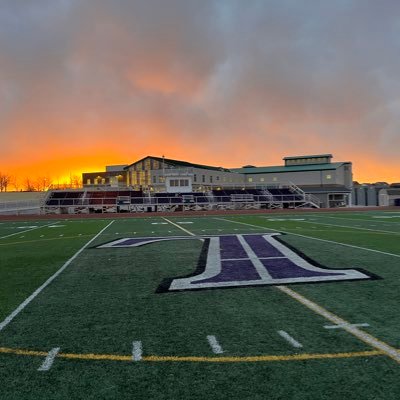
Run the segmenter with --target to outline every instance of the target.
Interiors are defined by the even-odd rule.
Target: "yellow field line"
[[[249,356],[223,357],[208,357],[176,356],[147,356],[143,357],[143,361],[156,362],[215,362],[219,363],[246,362],[262,362],[285,361],[297,361],[301,360],[324,359],[342,358],[365,357],[380,355],[384,355],[384,353],[376,350],[371,351],[338,353],[330,353],[322,354],[324,353],[308,354],[308,353],[289,355],[271,355]]]
[[[28,350],[20,349],[16,349],[0,347],[0,353],[7,354],[12,354],[28,356],[47,356],[48,353],[47,352],[39,351]]]
[[[333,353],[308,353],[288,355],[271,355],[249,356],[235,356],[229,357],[225,356],[221,357],[181,356],[158,356],[152,355],[143,357],[141,362],[192,362],[215,363],[231,363],[244,362],[248,363],[257,362],[296,361],[305,360],[330,359],[362,357],[367,357],[385,355],[385,351],[374,350],[369,351]],[[57,358],[84,360],[95,360],[122,361],[132,362],[132,355],[96,354],[89,353],[85,354],[65,353],[58,353]],[[46,357],[48,353],[43,351],[38,351],[0,347],[0,353],[27,356],[31,356]]]

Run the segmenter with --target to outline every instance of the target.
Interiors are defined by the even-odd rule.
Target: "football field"
[[[0,399],[353,399],[400,399],[400,212],[351,212],[200,216],[181,216],[104,219],[70,219],[27,221],[0,221]]]

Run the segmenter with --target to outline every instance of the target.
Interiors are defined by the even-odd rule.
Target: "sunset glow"
[[[105,165],[128,164],[148,155],[160,156],[223,167],[282,165],[284,156],[307,154],[332,153],[335,161],[353,161],[354,180],[361,182],[400,182],[399,70],[398,41],[400,27],[396,19],[400,11],[400,3],[392,2],[390,7],[382,7],[376,2],[287,2],[257,2],[251,7],[240,1],[168,1],[168,6],[162,1],[46,0],[24,3],[6,0],[0,14],[0,171],[21,179],[48,176],[54,183],[68,181],[71,175],[104,170]]]

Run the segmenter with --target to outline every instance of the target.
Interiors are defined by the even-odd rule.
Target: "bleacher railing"
[[[6,214],[12,212],[17,212],[15,213],[26,211],[33,210],[40,210],[40,207],[41,203],[40,199],[36,199],[38,200],[27,200],[13,201],[9,201],[1,202],[0,205],[0,214]]]
[[[298,195],[253,195],[249,194],[239,195],[232,195],[214,196],[211,198],[208,196],[195,196],[192,198],[184,198],[179,196],[173,197],[134,197],[129,200],[119,200],[114,197],[110,198],[51,198],[47,200],[45,207],[93,207],[127,205],[137,205],[141,204],[148,205],[167,205],[196,204],[203,205],[207,203],[212,204],[216,204],[221,203],[225,204],[232,203],[267,203],[271,202],[296,203],[304,201],[304,198]]]

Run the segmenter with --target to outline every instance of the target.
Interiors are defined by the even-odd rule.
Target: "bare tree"
[[[78,188],[82,188],[82,177],[78,175],[72,175],[71,174],[70,179],[71,188],[78,189]]]
[[[33,191],[36,191],[35,185],[33,181],[28,177],[26,177],[24,181],[24,190],[29,192]]]
[[[18,176],[12,175],[10,180],[10,184],[12,187],[14,191],[18,191],[20,190],[19,181],[17,177]]]
[[[4,174],[0,172],[0,192],[6,192],[8,187],[11,180],[11,176],[7,174]]]
[[[46,191],[51,186],[52,182],[50,177],[48,176],[39,176],[34,183],[35,189],[38,191]]]

